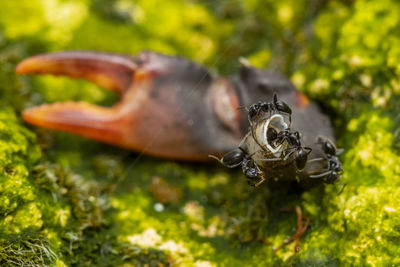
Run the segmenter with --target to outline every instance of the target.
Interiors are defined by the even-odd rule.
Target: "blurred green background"
[[[400,85],[400,3],[394,0],[369,1],[365,0],[280,0],[215,0],[211,1],[181,0],[0,0],[0,265],[113,266],[169,265],[188,266],[288,266],[384,266],[400,264],[400,169],[399,165],[400,131],[399,101]],[[339,185],[328,186],[322,185],[306,191],[284,188],[270,191],[267,187],[250,188],[239,171],[230,171],[215,165],[186,164],[144,156],[70,135],[32,127],[21,121],[20,112],[24,107],[57,101],[78,100],[110,106],[116,99],[111,93],[86,82],[52,77],[17,77],[14,73],[15,64],[25,58],[39,53],[71,49],[90,50],[135,54],[143,50],[153,50],[167,54],[183,56],[208,67],[212,72],[227,75],[235,73],[239,67],[238,58],[244,57],[257,67],[274,69],[285,74],[308,96],[319,103],[330,116],[334,125],[339,146],[346,150],[341,157],[345,172]],[[275,253],[273,249],[296,231],[296,215],[280,211],[300,205],[311,220],[311,225],[300,241],[301,252],[295,253],[292,244]]]

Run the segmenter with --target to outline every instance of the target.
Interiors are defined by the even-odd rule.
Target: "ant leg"
[[[261,159],[258,159],[258,161],[267,161],[271,162],[282,161],[282,159],[280,158],[274,158],[270,159],[265,158]],[[252,153],[253,154],[248,155],[248,158],[250,158],[255,154],[259,152],[261,152],[264,150],[259,150]],[[255,161],[254,164],[256,164]]]
[[[262,174],[259,178],[261,179],[256,183],[255,182],[254,187],[257,187],[266,180],[265,179]]]
[[[284,160],[285,159],[277,158],[274,158],[270,159],[259,159],[259,161],[273,162],[280,161]]]
[[[308,147],[303,147],[304,149],[308,151],[307,154],[307,155],[311,153],[312,152],[312,148]]]
[[[295,152],[296,152],[297,149],[293,149],[292,151],[287,154],[284,158],[284,160],[286,160]]]
[[[328,160],[325,158],[313,158],[315,159],[308,160],[307,163],[309,163],[323,160]]]
[[[308,174],[310,178],[319,178],[325,175],[329,174],[330,171],[329,166],[329,160],[330,159],[321,157],[319,158],[315,158],[307,161],[307,164],[315,162],[319,162],[324,161],[326,165],[327,169],[325,170],[316,170],[310,171],[306,174]],[[316,173],[318,174],[315,174]]]
[[[281,249],[285,246],[295,241],[295,248],[294,248],[296,253],[300,251],[300,247],[299,244],[301,236],[302,236],[309,226],[310,220],[307,216],[303,215],[300,206],[296,206],[296,209],[295,209],[297,217],[297,229],[296,233],[289,238],[284,241],[279,247],[274,250],[275,252],[280,250]],[[303,220],[305,221],[304,226],[303,224]]]
[[[337,148],[336,155],[339,155],[343,153],[344,151],[344,149],[342,148]]]
[[[330,170],[327,171],[319,174],[313,175],[309,175],[310,178],[321,178],[330,174],[331,173],[333,172]]]
[[[227,166],[225,165],[223,161],[223,157],[221,158],[216,157],[218,156],[212,155],[208,155],[208,157],[216,160],[222,164],[223,165],[229,168],[233,168],[238,166],[242,163],[240,163],[236,165],[231,166],[233,167]]]
[[[295,151],[296,153],[296,149],[294,149],[290,151],[283,159],[281,158],[264,159],[259,159],[259,161],[268,161],[272,162],[281,161],[286,161]]]

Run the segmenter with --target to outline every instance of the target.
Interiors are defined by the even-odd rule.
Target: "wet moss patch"
[[[114,1],[92,0],[67,1],[51,0],[33,2],[4,0],[0,2],[0,10],[11,10],[0,15],[0,263],[15,265],[141,266],[147,264],[151,266],[181,265],[188,266],[283,265],[309,266],[374,265],[396,265],[400,239],[399,196],[399,80],[399,4],[394,0],[374,1],[314,1],[306,6],[307,1],[215,1]],[[196,165],[152,158],[66,134],[31,127],[23,123],[19,115],[22,108],[46,102],[79,100],[108,106],[115,102],[116,96],[86,82],[49,77],[31,78],[14,76],[13,69],[22,58],[41,52],[69,49],[89,49],[134,54],[144,49],[185,56],[209,66],[215,72],[232,73],[238,66],[237,58],[242,55],[259,67],[268,67],[285,72],[302,91],[321,104],[331,117],[337,132],[338,145],[346,150],[341,156],[345,173],[338,184],[331,186],[321,184],[307,190],[295,184],[255,188],[249,187],[240,171],[227,170],[215,165]],[[300,206],[312,223],[300,241],[300,253],[295,253],[292,244],[278,251],[272,251],[296,231],[295,206]]]

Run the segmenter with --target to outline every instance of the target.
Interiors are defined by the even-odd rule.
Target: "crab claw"
[[[208,154],[220,155],[235,146],[240,140],[242,134],[240,128],[241,117],[237,107],[240,101],[233,85],[223,78],[215,79],[203,68],[186,60],[151,52],[142,52],[136,57],[114,54],[72,51],[39,55],[25,60],[16,67],[17,74],[43,74],[64,75],[74,78],[82,78],[93,82],[104,88],[116,91],[122,99],[110,109],[80,102],[57,103],[23,110],[23,120],[35,125],[68,132],[153,155],[184,160],[208,160]]]

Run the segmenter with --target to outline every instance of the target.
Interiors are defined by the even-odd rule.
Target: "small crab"
[[[70,51],[39,55],[25,60],[16,67],[17,74],[46,74],[61,75],[89,80],[120,95],[121,100],[111,108],[100,107],[81,102],[73,102],[49,104],[24,110],[22,114],[25,121],[35,125],[72,133],[155,156],[188,161],[210,161],[210,155],[229,167],[241,167],[250,184],[256,186],[266,180],[277,181],[320,179],[329,184],[338,181],[343,171],[337,155],[341,152],[335,148],[332,128],[328,117],[321,112],[318,106],[301,93],[282,75],[253,67],[246,60],[242,60],[239,74],[229,77],[215,77],[203,67],[181,58],[148,51],[142,52],[136,56],[84,51]],[[296,241],[306,228],[301,226],[301,212],[297,212],[300,219]],[[246,107],[248,114],[244,114],[242,107]]]

